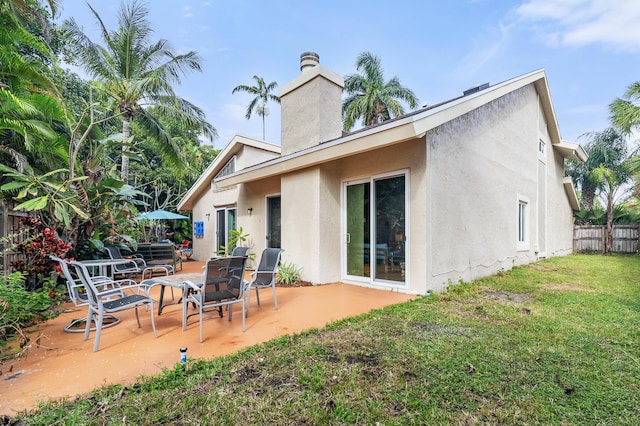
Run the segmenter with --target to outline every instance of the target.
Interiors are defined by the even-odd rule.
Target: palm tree
[[[232,94],[242,91],[242,92],[246,92],[255,96],[249,104],[247,108],[245,117],[250,120],[253,110],[262,117],[263,131],[263,141],[265,138],[265,116],[269,114],[266,105],[269,100],[280,103],[280,98],[277,96],[270,93],[277,87],[277,83],[273,82],[266,84],[263,78],[256,75],[252,77],[256,82],[255,86],[240,85],[234,88]]]
[[[42,39],[29,33],[20,23],[15,9],[19,6],[28,7],[19,1],[4,4],[0,4],[0,19],[4,29],[0,33],[0,160],[5,164],[14,164],[17,170],[22,171],[31,163],[46,167],[58,165],[65,159],[65,140],[53,129],[65,121],[64,113],[59,102],[59,94],[49,75],[49,70],[39,61],[33,60],[22,52],[27,49],[37,55],[47,56],[51,53]]]
[[[640,81],[637,81],[629,86],[623,98],[617,98],[609,107],[613,124],[624,134],[627,135],[634,129],[640,128],[640,106],[638,102],[640,101]]]
[[[131,124],[134,120],[149,131],[158,142],[158,148],[167,160],[178,164],[182,162],[177,146],[155,116],[148,111],[147,106],[154,106],[165,115],[173,117],[190,125],[196,125],[204,136],[211,140],[217,137],[216,129],[206,121],[202,110],[175,94],[172,85],[180,83],[181,77],[192,71],[201,71],[201,58],[194,50],[184,54],[175,54],[167,40],[162,39],[154,42],[150,39],[152,32],[148,18],[149,10],[139,0],[134,0],[128,5],[122,5],[118,15],[118,29],[109,33],[97,12],[89,5],[100,27],[104,47],[90,40],[73,18],[64,22],[80,64],[97,82],[96,86],[114,101],[114,112],[122,118],[122,151],[121,178],[126,184],[129,176],[129,158],[131,147]]]
[[[344,90],[348,96],[343,102],[343,126],[345,131],[350,131],[358,120],[362,118],[363,126],[370,126],[404,114],[404,109],[400,101],[406,102],[410,108],[415,108],[418,104],[418,100],[411,90],[402,86],[399,79],[395,77],[385,83],[380,58],[368,52],[362,52],[356,62],[356,67],[361,73],[352,74],[346,77]]]

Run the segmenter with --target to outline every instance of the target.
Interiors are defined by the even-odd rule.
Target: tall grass
[[[447,293],[423,298],[331,324],[325,328],[289,336],[209,361],[189,361],[186,368],[167,369],[161,376],[141,378],[133,387],[112,386],[98,389],[89,396],[42,406],[39,410],[18,416],[31,424],[367,424],[401,425],[411,424],[638,424],[640,413],[640,261],[637,256],[574,256],[551,259],[474,282],[455,286]]]

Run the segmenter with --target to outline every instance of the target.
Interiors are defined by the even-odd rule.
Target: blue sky
[[[640,80],[640,0],[497,0],[353,1],[247,0],[152,0],[147,3],[156,37],[168,39],[178,52],[198,51],[203,58],[204,72],[190,74],[176,90],[178,94],[202,108],[221,136],[213,144],[222,149],[236,133],[261,139],[263,126],[259,117],[243,118],[251,97],[247,94],[231,94],[233,88],[241,84],[253,85],[253,74],[284,85],[299,74],[299,55],[305,51],[318,52],[322,66],[344,76],[355,72],[355,60],[362,51],[369,51],[381,58],[387,80],[395,76],[418,96],[421,105],[437,103],[458,96],[467,88],[487,82],[493,84],[542,68],[546,70],[558,122],[563,139],[583,142],[582,133],[602,130],[609,126],[608,103],[621,96],[632,82]],[[96,23],[84,1],[63,0],[61,20],[72,15],[95,42],[99,40]],[[94,0],[89,2],[98,12],[109,29],[115,29],[117,1]],[[272,102],[266,125],[266,140],[280,144],[280,107]]]

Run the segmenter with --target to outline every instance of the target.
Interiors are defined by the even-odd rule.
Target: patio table
[[[160,315],[164,306],[181,303],[182,296],[178,302],[163,304],[165,287],[170,287],[179,289],[184,292],[185,287],[184,285],[185,281],[202,282],[203,278],[203,273],[185,273],[187,274],[171,275],[154,277],[143,281],[139,284],[146,285],[149,289],[155,285],[160,285],[160,293],[158,307],[158,315]]]

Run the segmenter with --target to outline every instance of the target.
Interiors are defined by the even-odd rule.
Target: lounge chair
[[[267,248],[263,250],[258,268],[251,274],[252,280],[248,282],[245,281],[245,290],[247,293],[247,317],[250,306],[250,292],[251,288],[255,288],[257,302],[260,306],[259,290],[272,287],[275,308],[277,311],[278,307],[275,283],[276,283],[276,276],[281,255],[284,250],[279,248]]]
[[[143,306],[150,307],[152,328],[155,336],[157,339],[157,334],[155,326],[153,306],[155,301],[148,296],[140,293],[140,290],[144,287],[131,280],[119,280],[118,290],[122,291],[122,296],[113,294],[113,290],[101,291],[93,280],[86,266],[79,262],[70,260],[69,264],[75,268],[76,273],[83,285],[87,294],[88,312],[85,330],[84,339],[88,341],[91,321],[95,321],[95,325],[96,333],[94,343],[94,352],[98,352],[101,332],[105,315],[128,309],[135,309],[135,313],[139,329],[141,325],[138,312],[138,307]],[[109,299],[105,300],[104,296],[109,296]],[[101,282],[100,285],[105,285],[105,282]]]
[[[183,299],[183,330],[186,330],[188,304],[192,303],[198,310],[200,331],[200,342],[203,342],[203,315],[205,309],[216,308],[222,318],[222,306],[229,306],[229,320],[232,320],[232,305],[238,303],[242,305],[242,328],[245,332],[245,308],[243,279],[246,257],[225,257],[209,259],[205,267],[204,281],[196,283],[189,281],[185,281],[185,295]]]

